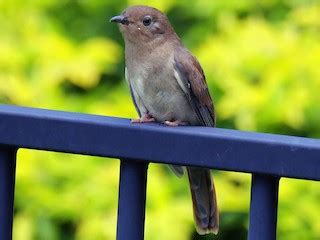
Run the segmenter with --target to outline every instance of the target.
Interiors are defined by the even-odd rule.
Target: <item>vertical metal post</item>
[[[7,240],[12,239],[13,214],[14,194],[15,178],[16,156],[16,149],[8,147],[0,146],[0,239]]]
[[[121,159],[120,175],[118,209],[117,232],[117,240],[143,240],[144,238],[145,207],[146,197],[147,171],[148,164],[146,163],[122,160]]]
[[[278,194],[279,182],[279,178],[275,178],[270,176],[258,175],[252,175],[251,196],[250,217],[248,240],[276,240],[277,220]]]

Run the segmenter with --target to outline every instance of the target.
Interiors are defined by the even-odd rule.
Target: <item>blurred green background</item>
[[[167,0],[163,1],[53,0],[0,1],[0,102],[19,105],[132,118],[136,115],[124,77],[123,41],[116,25],[108,23],[108,19],[122,11],[125,7],[135,4],[147,4],[165,11],[183,42],[197,57],[204,68],[211,93],[215,100],[218,118],[218,127],[320,138],[320,2],[316,0],[205,0],[189,1]],[[19,150],[17,169],[14,230],[14,240],[72,240],[86,240],[115,239],[119,164],[117,160],[25,150]],[[151,164],[149,169],[146,223],[146,239],[158,240],[169,239],[178,240],[197,239],[246,239],[250,193],[250,175],[230,172],[214,171],[221,217],[221,230],[218,236],[198,237],[194,230],[190,195],[186,178],[178,179],[164,166]],[[281,179],[280,191],[278,238],[283,239],[320,239],[320,183],[309,181]]]

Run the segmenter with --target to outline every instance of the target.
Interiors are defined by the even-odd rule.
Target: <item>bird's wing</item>
[[[140,118],[146,111],[146,109],[142,102],[141,98],[139,96],[134,89],[130,82],[128,78],[127,72],[127,68],[125,68],[125,78],[129,86],[132,99],[136,110]]]
[[[135,92],[132,87],[130,83],[129,82],[129,86],[132,99],[133,102],[136,110],[140,118],[142,115],[142,114],[138,106],[137,101],[136,99],[138,98],[137,94]]]
[[[185,167],[184,166],[172,165],[168,165],[170,169],[174,172],[176,176],[181,177],[183,176],[185,171]]]
[[[215,115],[213,103],[209,93],[208,87],[205,78],[203,71],[199,63],[193,55],[186,49],[182,47],[177,47],[174,53],[174,73],[175,77],[185,94],[194,110],[195,111],[201,125],[214,127],[216,122],[215,119]]]

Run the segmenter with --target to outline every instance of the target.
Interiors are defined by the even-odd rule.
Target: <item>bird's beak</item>
[[[126,25],[130,24],[129,23],[128,18],[122,15],[118,15],[120,16],[115,16],[110,19],[110,22],[114,22],[119,23]]]

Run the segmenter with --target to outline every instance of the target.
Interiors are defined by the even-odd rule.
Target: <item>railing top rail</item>
[[[159,124],[133,124],[127,119],[40,109],[4,105],[0,105],[0,144],[26,148],[100,156],[133,159],[153,162],[195,166],[242,172],[249,172],[279,176],[308,179],[320,180],[320,140],[289,136],[204,127],[166,127]]]

